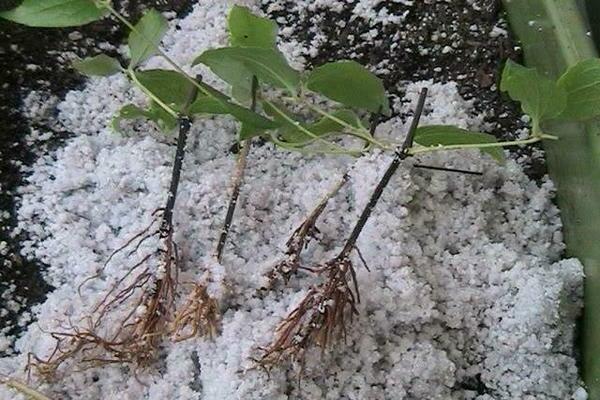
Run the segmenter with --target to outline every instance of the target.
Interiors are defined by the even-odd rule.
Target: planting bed
[[[582,307],[583,269],[576,259],[565,259],[559,211],[553,203],[554,186],[544,173],[539,149],[511,152],[505,166],[498,166],[487,156],[468,151],[421,156],[402,163],[357,242],[369,270],[356,261],[361,301],[346,338],[325,351],[308,348],[303,366],[282,361],[267,373],[253,361],[272,340],[276,327],[306,294],[316,278],[300,271],[288,284],[265,291],[265,276],[284,255],[285,243],[298,224],[348,168],[350,181],[332,200],[317,223],[319,241],[310,244],[302,261],[311,266],[335,256],[392,157],[378,152],[357,159],[346,156],[308,156],[276,150],[270,144],[254,143],[231,235],[221,265],[212,256],[227,205],[230,178],[236,159],[231,150],[237,126],[224,117],[198,120],[192,127],[175,214],[176,237],[183,260],[180,282],[207,280],[209,293],[219,300],[221,319],[216,337],[161,343],[158,360],[146,368],[115,364],[80,370],[86,354],[63,362],[53,383],[33,378],[30,384],[53,399],[298,399],[586,399],[578,374],[574,344],[575,324]],[[128,123],[122,136],[110,131],[110,119],[123,103],[143,103],[143,96],[121,77],[96,78],[56,100],[56,114],[50,113],[50,124],[73,134],[23,169],[27,177],[20,191],[16,233],[23,236],[21,256],[45,263],[44,280],[54,288],[43,302],[31,309],[32,323],[19,336],[11,329],[0,340],[6,356],[0,360],[0,373],[22,379],[29,352],[46,359],[56,344],[49,332],[63,332],[78,324],[126,272],[124,265],[141,258],[157,244],[150,239],[132,254],[118,253],[95,280],[85,280],[98,272],[111,253],[151,222],[152,212],[164,203],[174,149],[172,137],[164,137],[149,123]],[[502,97],[496,86],[502,59],[519,56],[496,1],[261,1],[243,3],[274,17],[280,25],[280,48],[298,69],[345,57],[358,60],[382,77],[392,98],[393,116],[379,125],[375,136],[400,143],[405,135],[421,88],[430,89],[421,123],[457,125],[507,138],[522,137],[527,125],[515,104]],[[197,3],[187,17],[173,21],[162,48],[181,65],[219,87],[218,79],[201,67],[190,68],[191,60],[203,50],[226,43],[225,17],[230,5],[218,0]],[[40,105],[46,98],[33,92],[25,101],[26,115],[33,124],[49,118]],[[479,175],[432,171],[413,167],[417,163],[483,172]],[[16,393],[0,385],[0,398],[18,398]],[[167,67],[160,58],[152,58],[147,67]],[[39,142],[38,134],[29,136],[32,143]]]

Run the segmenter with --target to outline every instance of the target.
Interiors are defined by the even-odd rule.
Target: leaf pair
[[[134,69],[149,58],[158,52],[158,46],[168,27],[167,21],[160,13],[155,10],[149,10],[134,27],[128,38],[128,44],[130,52],[130,56],[129,69]],[[123,69],[117,59],[104,55],[101,55],[74,62],[73,67],[83,74],[90,76],[108,76],[123,71]]]
[[[535,135],[543,121],[554,119],[569,121],[584,121],[600,116],[600,59],[596,58],[582,61],[568,69],[556,82],[540,74],[534,68],[526,68],[508,59],[502,75],[501,90],[507,92],[512,99],[519,101],[524,112],[531,117]]]

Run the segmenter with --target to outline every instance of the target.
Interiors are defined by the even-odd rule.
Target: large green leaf
[[[600,116],[600,59],[596,58],[592,58],[578,63],[567,70],[558,80],[558,86],[566,92],[567,98],[567,102],[566,107],[560,115],[560,119],[581,120],[585,120]]]
[[[354,61],[339,61],[325,64],[313,70],[308,77],[306,84],[307,88],[345,105],[349,107],[364,109],[374,112],[382,112],[387,113],[389,110],[389,105],[384,86],[382,81],[376,76],[360,64]]]
[[[554,81],[541,75],[533,68],[526,68],[508,59],[502,74],[500,89],[507,92],[512,99],[520,102],[523,111],[532,118],[534,129],[539,128],[539,124],[544,120],[555,118],[566,108],[567,96],[565,90],[557,85]]]
[[[135,26],[135,30],[131,32],[128,39],[128,43],[130,50],[131,59],[130,64],[132,69],[150,57],[158,52],[158,47],[162,38],[166,32],[168,25],[167,20],[157,11],[152,9],[145,13],[145,14]]]
[[[453,126],[437,125],[432,125],[428,126],[422,126],[417,129],[414,140],[417,144],[427,147],[431,147],[453,145],[472,145],[479,144],[496,143],[497,139],[493,136],[488,134],[477,132],[473,132]],[[505,159],[503,148],[499,147],[491,147],[489,148],[480,148],[482,152],[488,154],[501,164]]]
[[[73,67],[78,71],[89,76],[109,76],[119,72],[122,70],[118,61],[111,57],[102,54],[97,56],[73,62]]]
[[[22,24],[34,27],[66,27],[83,25],[100,19],[107,14],[108,10],[98,6],[91,0],[24,0],[20,6],[11,10],[0,12],[0,17]]]
[[[277,39],[277,24],[272,20],[254,15],[248,8],[242,6],[234,5],[229,14],[228,25],[230,36],[230,44],[234,47],[250,47],[275,48]]]
[[[183,75],[176,71],[156,69],[136,72],[135,74],[140,83],[150,91],[162,101],[177,111],[184,112],[188,106],[195,100],[196,87]]]
[[[250,76],[255,75],[261,81],[278,87],[287,89],[291,93],[296,93],[300,79],[300,74],[289,66],[284,56],[278,50],[255,47],[242,48],[240,47],[227,47],[206,51],[194,60],[193,66],[199,63],[207,65],[214,73],[233,86],[240,85],[240,74],[246,79]]]

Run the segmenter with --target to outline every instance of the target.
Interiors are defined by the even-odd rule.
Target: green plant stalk
[[[378,147],[384,149],[392,149],[394,148],[383,143],[378,141],[371,135],[367,129],[360,129],[355,127],[339,118],[327,112],[305,100],[303,100],[303,104],[304,104],[314,111],[334,122],[348,129],[349,133],[354,136],[361,139],[366,141],[370,144]]]
[[[283,149],[300,153],[301,154],[307,154],[311,155],[318,154],[343,155],[358,156],[362,155],[365,151],[363,149],[359,150],[334,150],[312,149],[307,149],[300,147],[295,146],[285,142],[280,141],[277,137],[276,131],[270,134],[270,139],[274,144]]]
[[[578,257],[585,266],[585,306],[581,328],[582,372],[588,391],[590,400],[600,400],[600,246],[598,242],[600,235],[600,142],[600,124],[597,120],[587,123],[551,123],[552,132],[560,132],[560,144],[545,143],[549,173],[557,186],[557,199],[563,222],[568,255]],[[588,29],[575,0],[504,0],[513,29],[521,41],[524,51],[526,64],[553,79],[557,78],[569,67],[580,61],[598,56],[593,42],[587,33]]]
[[[345,150],[344,148],[331,142],[325,140],[304,127],[298,122],[291,118],[282,110],[274,104],[274,103],[267,99],[262,100],[271,107],[272,107],[275,112],[288,122],[292,124],[298,128],[302,132],[308,136],[318,141],[322,142],[332,149],[341,150]]]
[[[432,152],[439,151],[461,150],[476,149],[492,148],[516,146],[520,146],[537,143],[543,140],[558,140],[558,137],[552,135],[540,134],[533,135],[526,139],[511,141],[507,141],[492,143],[470,144],[444,145],[427,147],[418,145],[411,147],[408,151],[408,155],[415,155]]]

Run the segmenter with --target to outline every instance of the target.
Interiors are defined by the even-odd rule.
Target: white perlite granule
[[[257,296],[264,275],[283,254],[285,242],[303,218],[349,167],[351,182],[330,203],[318,224],[323,240],[307,249],[305,263],[312,266],[337,254],[392,156],[375,152],[361,158],[306,156],[275,150],[271,146],[253,147],[238,209],[222,266],[211,260],[228,201],[228,188],[236,157],[228,152],[237,128],[229,118],[198,120],[192,128],[175,213],[175,238],[186,261],[181,281],[195,281],[209,269],[218,280],[211,291],[219,296],[223,313],[219,335],[213,340],[199,338],[175,344],[166,341],[156,367],[135,374],[117,365],[73,373],[77,366],[67,361],[61,381],[52,384],[33,382],[54,399],[177,399],[181,400],[264,399],[563,399],[586,394],[579,386],[573,351],[573,327],[582,305],[582,267],[576,259],[560,260],[564,248],[558,211],[552,203],[553,185],[548,179],[536,185],[511,159],[501,168],[475,151],[419,156],[418,163],[484,171],[483,176],[440,173],[413,168],[414,159],[403,162],[357,242],[371,271],[356,263],[361,295],[360,314],[349,328],[347,342],[341,342],[322,356],[317,348],[308,353],[301,383],[295,369],[275,368],[268,376],[249,359],[261,354],[256,348],[268,345],[279,322],[300,301],[314,280],[303,274],[293,277],[288,287]],[[142,100],[122,77],[94,79],[84,90],[71,92],[59,106],[62,124],[76,135],[63,148],[38,160],[21,195],[20,228],[31,236],[23,252],[48,264],[47,280],[57,288],[34,311],[37,320],[16,343],[21,355],[0,359],[0,373],[20,377],[29,351],[43,358],[53,350],[54,341],[46,332],[59,331],[83,318],[132,262],[121,255],[107,267],[103,276],[84,285],[79,297],[78,286],[99,268],[111,253],[148,224],[151,213],[165,202],[174,149],[158,136],[142,133],[119,137],[106,126],[112,115],[123,103]],[[185,66],[204,49],[226,43],[225,17],[228,6],[219,0],[199,4],[163,41],[171,56]],[[454,83],[406,83],[407,98],[395,107],[400,116],[412,112],[421,86],[430,89],[422,124],[453,124],[472,129],[481,128],[481,118],[472,115],[471,103],[461,98]],[[409,122],[396,117],[378,127],[378,137],[400,142]],[[0,399],[20,398],[0,386]],[[202,70],[208,83],[213,76]],[[149,65],[163,65],[155,58]]]

